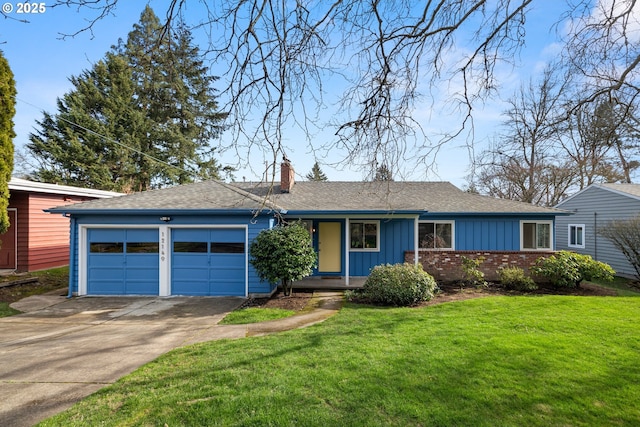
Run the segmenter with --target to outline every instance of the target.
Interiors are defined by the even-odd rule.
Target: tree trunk
[[[289,296],[291,295],[292,285],[292,281],[286,279],[282,279],[282,284],[284,296]]]

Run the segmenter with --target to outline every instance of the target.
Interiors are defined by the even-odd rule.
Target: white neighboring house
[[[631,218],[640,214],[640,184],[629,184],[612,183],[608,184],[593,184],[561,202],[556,207],[573,213],[573,215],[556,218],[556,250],[568,250],[590,255],[596,260],[607,263],[615,270],[617,275],[634,279],[637,274],[634,269],[623,254],[607,239],[598,233],[611,221]]]

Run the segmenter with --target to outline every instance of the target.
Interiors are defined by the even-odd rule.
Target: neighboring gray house
[[[625,257],[610,241],[599,234],[599,230],[606,226],[609,221],[616,219],[627,219],[640,214],[640,184],[593,184],[577,193],[560,203],[556,207],[566,211],[573,212],[573,215],[556,218],[556,250],[568,250],[590,255],[595,259],[611,265],[616,271],[617,275],[631,278],[635,277],[635,271]]]

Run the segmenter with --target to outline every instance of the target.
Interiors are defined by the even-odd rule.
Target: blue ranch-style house
[[[374,266],[386,263],[421,262],[427,271],[440,280],[456,279],[461,256],[482,257],[489,275],[501,266],[520,265],[526,268],[538,257],[554,250],[554,217],[567,213],[559,210],[467,193],[446,182],[294,182],[294,171],[289,162],[281,164],[281,183],[228,183],[207,181],[49,209],[51,213],[67,215],[71,221],[69,295],[140,295],[261,296],[273,294],[277,285],[261,281],[249,262],[249,245],[260,231],[274,226],[281,221],[301,220],[308,229],[318,256],[318,265],[313,274],[313,278],[332,278],[345,288],[361,282]]]

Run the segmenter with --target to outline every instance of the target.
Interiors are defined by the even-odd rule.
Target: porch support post
[[[414,263],[416,266],[419,262],[419,258],[418,260],[419,254],[419,216],[416,216],[415,220],[414,221]]]
[[[350,220],[347,216],[345,219],[345,236],[344,241],[345,247],[344,245],[345,261],[345,284],[348,288],[349,285],[350,277],[349,270],[350,272],[349,265],[349,254],[350,244],[349,246],[350,238]]]

